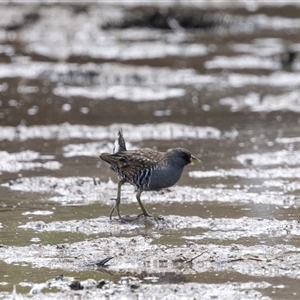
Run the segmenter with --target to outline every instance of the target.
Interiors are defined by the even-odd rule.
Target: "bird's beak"
[[[190,162],[193,163],[201,163],[202,161],[196,157],[192,155],[191,154]]]

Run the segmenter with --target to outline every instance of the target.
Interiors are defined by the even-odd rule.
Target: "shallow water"
[[[152,6],[88,4],[1,4],[0,17],[0,142],[0,299],[53,299],[81,297],[85,299],[130,299],[134,298],[159,299],[299,299],[300,205],[300,175],[299,56],[289,63],[282,57],[300,50],[300,6],[286,2],[276,6],[260,1],[245,5],[236,1],[227,6],[219,2],[214,8],[204,1],[194,6]],[[131,222],[121,224],[115,215],[111,221],[109,215],[116,196],[117,178],[98,157],[101,152],[111,152],[117,132],[121,127],[129,149],[151,148],[163,151],[175,147],[187,148],[203,161],[202,165],[187,165],[178,184],[163,191],[142,193],[142,198],[150,213],[163,218],[136,218],[140,211],[131,186],[123,185],[121,211]],[[97,266],[100,260],[113,257],[102,266]]]

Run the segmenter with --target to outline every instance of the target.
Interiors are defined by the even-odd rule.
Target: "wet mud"
[[[293,1],[271,4],[263,1],[203,3],[176,3],[139,5],[132,3],[120,4],[90,3],[86,4],[1,3],[0,18],[0,293],[0,299],[219,299],[299,299],[300,233],[299,215],[300,211],[300,108],[300,59],[300,6]],[[142,193],[142,200],[153,217],[144,217],[135,198],[134,188],[128,184],[122,187],[121,213],[128,222],[121,222],[116,215],[109,218],[117,194],[117,176],[98,158],[101,152],[112,152],[117,132],[122,129],[128,149],[150,148],[162,151],[176,147],[185,147],[204,163],[186,167],[178,185],[160,191]]]

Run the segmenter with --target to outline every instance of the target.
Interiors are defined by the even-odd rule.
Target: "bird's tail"
[[[111,164],[111,159],[110,158],[112,154],[106,153],[101,153],[99,157],[101,157],[99,158],[106,162],[110,164]]]
[[[114,144],[113,153],[116,153],[122,151],[126,151],[127,149],[126,150],[126,145],[122,132],[122,130],[119,130],[117,139],[115,140]]]

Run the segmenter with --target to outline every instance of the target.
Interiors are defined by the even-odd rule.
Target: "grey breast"
[[[182,174],[183,169],[180,169],[168,166],[168,167],[164,166],[166,167],[156,167],[150,169],[144,170],[139,178],[140,178],[139,182],[140,184],[138,188],[146,191],[149,190],[158,190],[160,189],[169,187],[175,184],[180,178]]]

